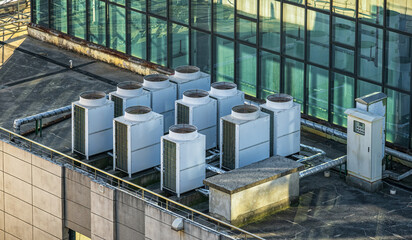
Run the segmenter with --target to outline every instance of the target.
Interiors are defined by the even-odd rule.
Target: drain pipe
[[[343,164],[347,161],[347,155],[340,157],[326,162],[316,166],[299,172],[299,177],[300,179],[317,173],[321,172],[336,166]]]
[[[305,119],[301,119],[301,124],[305,126],[322,132],[330,135],[338,137],[345,140],[347,139],[347,134],[338,130],[316,123],[313,122]],[[385,153],[406,161],[411,162],[412,162],[412,156],[408,154],[398,151],[388,147],[385,147]]]
[[[70,112],[72,107],[73,106],[70,105],[63,107],[45,112],[37,114],[27,117],[19,119],[15,119],[13,125],[14,132],[20,134],[20,131],[21,125],[32,122],[36,121],[41,120],[44,118],[46,118],[58,115],[63,113]]]
[[[317,153],[311,156],[305,157],[298,160],[296,161],[298,162],[302,162],[312,160],[319,157],[325,156],[327,154],[324,151],[318,148],[310,146],[304,144],[300,144],[300,146],[301,150],[306,151],[316,152]]]
[[[215,167],[209,164],[206,164],[206,169],[219,174],[222,174],[226,172],[225,170]]]

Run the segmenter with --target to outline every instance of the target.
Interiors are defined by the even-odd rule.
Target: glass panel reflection
[[[261,65],[260,63],[261,69],[261,77],[260,82],[261,86],[261,90],[260,94],[262,99],[266,98],[267,96],[275,93],[279,93],[280,75],[280,56],[263,51],[261,51],[260,53]]]
[[[355,44],[355,22],[353,21],[337,17],[333,17],[333,41],[336,42],[350,46],[354,46]]]
[[[294,101],[299,102],[297,103],[303,104],[303,100],[304,72],[304,64],[298,61],[286,58],[285,60],[284,67],[284,71],[285,77],[284,81],[285,89],[285,93],[286,93],[294,97]]]
[[[358,59],[359,65],[358,72],[359,76],[366,78],[370,80],[381,82],[382,80],[382,55],[383,35],[382,30],[369,26],[363,24],[359,24],[359,34]]]
[[[256,42],[256,22],[251,21],[241,18],[237,18],[237,36],[239,40],[241,40],[255,44]]]
[[[130,4],[131,8],[142,11],[146,11],[146,1],[144,0],[129,0],[130,2]]]
[[[388,75],[387,80],[387,84],[397,88],[409,91],[410,90],[411,72],[411,54],[412,48],[411,43],[411,38],[407,36],[391,32],[389,31],[387,41],[387,67],[386,67]]]
[[[211,0],[191,0],[191,5],[192,13],[191,18],[192,26],[200,28],[206,30],[210,31],[211,17],[210,18],[211,12]]]
[[[211,65],[211,39],[210,34],[209,34],[194,30],[193,29],[191,33],[192,49],[192,64],[198,67],[204,72],[210,73]]]
[[[284,53],[290,56],[303,59],[304,55],[304,45],[305,33],[304,35],[305,17],[304,19],[305,13],[304,8],[302,8],[288,4],[284,4],[284,13],[288,13],[283,15],[283,27],[285,44],[283,49]]]
[[[330,0],[307,0],[307,5],[313,7],[327,11],[329,11],[330,7]]]
[[[347,127],[347,115],[343,113],[346,109],[354,107],[354,101],[355,97],[354,88],[354,79],[351,77],[336,73],[333,73],[333,86],[332,90],[333,98],[332,109],[333,123],[340,126]]]
[[[170,18],[175,21],[186,24],[188,24],[189,20],[189,7],[188,9],[189,0],[169,0],[169,4]]]
[[[147,37],[146,28],[146,16],[143,14],[133,11],[131,11],[130,14],[129,26],[130,28],[130,43],[131,55],[142,59],[146,59],[147,58],[146,49],[146,35]]]
[[[313,22],[315,23],[310,29],[308,25],[308,34],[307,32],[308,40],[308,57],[309,61],[326,66],[328,66],[329,62],[329,15],[309,10],[308,9],[307,16],[308,22]]]
[[[160,65],[166,66],[167,62],[167,25],[166,21],[152,17],[149,19],[150,47],[150,61],[156,63]]]
[[[214,0],[214,14],[215,28],[215,32],[218,34],[224,35],[228,37],[232,38],[234,37],[234,33],[233,29],[234,27],[234,1],[228,0]]]
[[[333,57],[333,66],[335,69],[339,69],[348,72],[353,73],[354,69],[354,51],[352,50],[336,46],[333,46],[333,53],[332,51]]]
[[[272,50],[279,52],[280,50],[280,35],[281,37],[280,30],[280,2],[271,0],[260,0],[260,39],[261,43],[260,43],[262,47],[267,49]]]
[[[314,66],[308,65],[307,74],[307,86],[308,98],[306,102],[309,116],[310,115],[324,120],[328,120],[328,105],[329,75],[329,71],[324,69],[319,68]]]
[[[234,44],[232,41],[217,37],[215,37],[215,48],[214,53],[215,51],[214,68],[214,81],[221,81],[234,82]]]
[[[71,18],[70,25],[71,32],[70,34],[82,39],[86,39],[86,23],[85,25],[86,19],[86,1],[84,0],[73,0],[69,1],[70,6],[69,9],[69,17]]]
[[[171,60],[171,64],[170,64],[172,68],[176,68],[176,67],[189,64],[189,29],[186,27],[176,24],[172,24],[171,42],[168,44],[171,46],[172,52]]]
[[[382,24],[383,22],[383,17],[384,13],[383,10],[383,6],[384,0],[360,0],[359,3],[359,13],[358,18],[363,20],[366,21],[378,24]]]
[[[61,32],[67,33],[67,1],[65,0],[59,0],[57,1],[52,1],[51,4],[51,10],[52,12],[50,17],[51,21],[51,28],[52,28]]]
[[[109,24],[110,38],[109,47],[116,50],[121,52],[125,52],[126,50],[126,37],[125,30],[126,32],[125,17],[125,8],[111,4],[109,4]]]
[[[90,41],[105,46],[106,44],[106,3],[102,1],[98,0],[90,0],[89,3],[90,4],[89,11],[89,19],[90,21],[89,26],[90,28],[89,33]]]
[[[256,50],[257,49],[240,44],[238,46],[238,58],[237,62],[238,66],[237,69],[238,73],[238,77],[239,89],[243,91],[246,94],[251,96],[256,97],[256,76],[257,72],[256,67]]]
[[[333,0],[333,4],[332,11],[339,14],[345,15],[351,17],[356,17],[356,0]]]
[[[167,17],[167,0],[148,0],[148,2],[149,12],[153,14],[165,17]]]
[[[408,0],[387,0],[387,25],[392,28],[400,30],[406,32],[412,33],[412,1]]]
[[[388,97],[387,102],[386,136],[386,140],[388,141],[404,147],[408,147],[409,137],[409,132],[410,126],[409,122],[410,118],[410,96],[406,94],[400,93],[390,89],[386,89],[386,93]]]
[[[48,27],[49,25],[49,15],[48,11],[49,5],[49,1],[47,0],[35,0],[33,11],[35,22],[35,23],[45,27]]]
[[[240,15],[246,16],[252,18],[257,18],[257,1],[259,0],[237,0],[236,4],[237,10],[237,14]]]

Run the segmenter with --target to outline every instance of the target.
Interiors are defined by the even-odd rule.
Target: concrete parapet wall
[[[93,239],[105,239],[130,240],[149,239],[153,240],[162,239],[231,239],[231,238],[188,219],[184,223],[184,230],[177,232],[171,228],[172,222],[180,216],[123,190],[115,188],[98,180],[81,170],[68,165],[62,165],[0,140],[0,239],[47,240],[68,239],[68,229],[71,229]]]
[[[91,57],[100,61],[115,65],[115,66],[126,69],[141,75],[146,75],[159,73],[166,74],[172,74],[173,70],[151,63],[147,61],[135,58],[125,54],[79,39],[73,37],[62,33],[59,33],[49,29],[45,29],[32,23],[28,28],[28,35],[36,39],[47,42],[62,48]]]

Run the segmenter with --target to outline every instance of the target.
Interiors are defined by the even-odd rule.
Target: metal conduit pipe
[[[347,160],[347,155],[340,157],[326,162],[316,166],[299,172],[299,178],[303,178],[320,172],[324,171],[331,168],[342,164],[346,162]]]
[[[305,119],[301,119],[301,124],[307,127],[326,133],[330,135],[336,136],[342,139],[346,140],[347,138],[347,134],[338,130],[316,123],[313,122]],[[385,153],[406,161],[411,162],[412,162],[412,156],[408,154],[398,151],[388,147],[385,147]]]
[[[222,174],[226,172],[225,170],[215,167],[209,164],[206,164],[206,169],[219,174]]]
[[[21,125],[38,120],[40,120],[44,118],[55,116],[63,113],[70,112],[72,108],[71,104],[67,106],[45,112],[37,114],[27,117],[19,119],[15,119],[13,125],[14,132],[20,134],[20,129]]]
[[[317,153],[311,156],[305,157],[301,159],[297,160],[297,162],[302,162],[312,160],[319,157],[325,156],[327,154],[324,151],[318,148],[310,146],[304,144],[300,144],[300,146],[301,150],[314,152],[318,152]]]

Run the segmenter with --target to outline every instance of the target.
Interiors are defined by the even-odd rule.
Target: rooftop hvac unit
[[[160,74],[152,74],[144,77],[143,84],[144,89],[150,92],[151,96],[151,107],[153,111],[162,114],[164,117],[164,133],[168,132],[170,126],[174,124],[175,107],[176,95],[177,88],[176,84],[170,82],[168,76]]]
[[[261,105],[261,111],[270,115],[270,156],[280,155],[281,156],[287,156],[296,153],[300,151],[300,132],[301,108],[300,104],[293,102],[293,97],[286,94],[274,94],[267,97],[266,103]]]
[[[114,107],[114,103],[106,99],[106,95],[104,92],[96,91],[88,91],[90,92],[85,92],[80,95],[80,100],[72,103],[72,152],[76,152],[86,156],[87,160],[91,156],[100,153],[111,150],[113,146],[113,135],[112,125]]]
[[[118,169],[129,174],[129,178],[134,173],[160,165],[160,139],[163,134],[163,115],[151,111],[150,107],[140,106],[135,106],[126,108],[125,115],[114,119],[113,124],[113,143],[113,168],[114,170]]]
[[[220,123],[220,147],[221,151],[220,156],[220,166],[229,169],[235,169],[260,161],[269,157],[269,148],[270,150],[269,135],[270,119],[269,115],[260,111],[258,107],[251,105],[240,105],[232,108],[232,114],[221,118]]]
[[[171,127],[168,135],[161,137],[161,189],[176,193],[179,198],[180,194],[203,186],[203,181],[206,177],[205,160],[205,149],[206,137],[203,135],[198,133],[196,127],[192,125],[180,124]]]
[[[149,92],[145,91],[140,83],[131,81],[125,81],[127,82],[122,82],[117,85],[117,90],[113,92],[109,93],[109,99],[114,102],[114,117],[123,116],[125,109],[131,106],[138,106],[136,105],[146,106],[150,107],[150,96]]]
[[[195,89],[199,89],[207,91],[211,90],[210,89],[210,85],[211,81],[210,79],[210,75],[205,73],[201,72],[199,68],[194,66],[180,66],[175,69],[175,74],[169,77],[171,81],[177,84],[177,99],[181,99],[183,97],[183,93],[188,90]]]
[[[228,82],[216,82],[211,85],[211,89],[209,93],[211,98],[216,99],[217,101],[217,136],[219,136],[220,129],[220,123],[219,125],[220,118],[230,114],[233,107],[235,106],[244,104],[244,94],[242,91],[238,90],[236,84]],[[217,146],[219,146],[219,137],[217,139]]]
[[[202,90],[189,90],[183,93],[183,99],[175,101],[175,106],[176,110],[175,115],[175,124],[189,124],[194,125],[198,129],[199,133],[206,135],[206,149],[210,149],[216,147],[217,129],[217,101],[209,97],[209,92]]]

